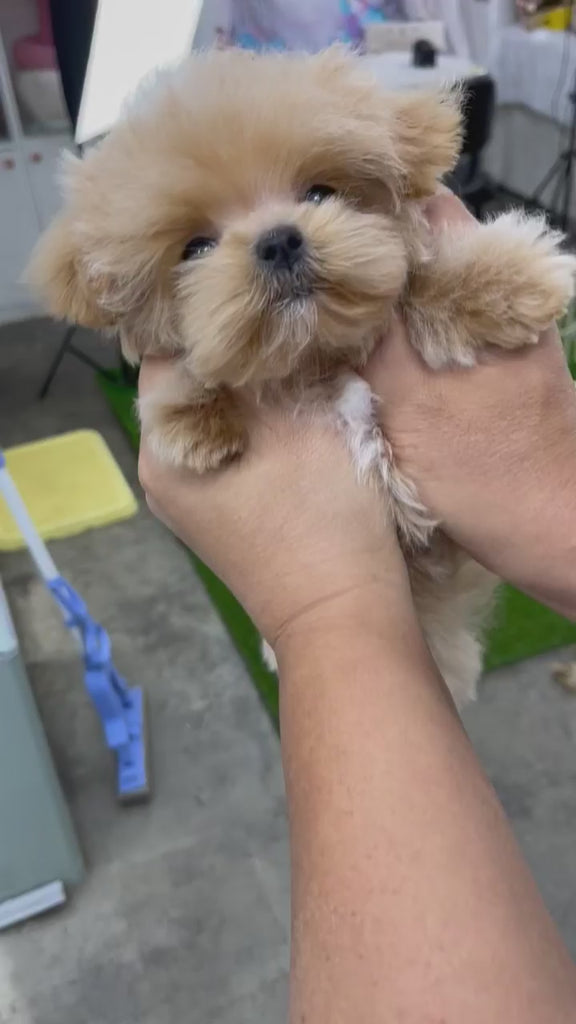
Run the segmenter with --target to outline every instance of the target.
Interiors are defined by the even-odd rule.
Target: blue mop
[[[148,746],[144,693],[141,688],[129,686],[116,670],[112,661],[110,640],[104,628],[92,618],[82,599],[69,583],[59,574],[47,548],[36,530],[19,492],[7,468],[5,457],[0,449],[0,491],[23,537],[38,571],[62,612],[66,626],[75,631],[80,641],[83,658],[86,688],[102,724],[106,743],[117,759],[117,795],[119,800],[126,803],[149,799],[150,789],[147,758]]]

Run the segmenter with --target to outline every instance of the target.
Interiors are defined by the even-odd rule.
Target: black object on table
[[[437,60],[437,52],[434,46],[427,39],[422,39],[415,42],[412,51],[414,67],[432,67],[436,66]]]

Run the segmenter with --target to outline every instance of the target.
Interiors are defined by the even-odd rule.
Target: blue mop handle
[[[117,779],[118,793],[121,799],[134,799],[149,795],[142,694],[140,689],[130,687],[113,666],[109,636],[102,626],[92,618],[81,597],[67,581],[59,574],[48,550],[35,527],[24,502],[7,468],[5,457],[0,448],[0,491],[21,533],[39,573],[63,614],[65,623],[80,640],[84,664],[84,676],[86,688],[100,718],[107,744],[117,755]]]
[[[39,535],[17,488],[7,468],[5,455],[0,448],[0,491],[25,541],[31,555],[41,576],[47,584],[59,576],[57,569],[46,546]]]
[[[60,575],[44,542],[39,535],[23,500],[7,468],[5,456],[0,449],[0,491],[21,533],[36,566],[48,589],[52,594],[63,616],[66,625],[75,631],[81,642],[86,671],[107,670],[111,667],[110,641],[107,634],[101,625],[93,620],[80,596],[66,580]],[[119,698],[124,699],[126,683],[114,672],[115,689]]]
[[[39,573],[61,612],[66,626],[72,630],[79,640],[84,664],[86,685],[102,719],[106,733],[111,733],[116,737],[113,744],[117,746],[126,732],[121,716],[121,708],[129,702],[129,693],[127,684],[114,668],[112,663],[109,637],[101,625],[93,619],[81,597],[59,573],[45,543],[40,537],[16,485],[7,467],[5,455],[0,449],[0,491],[21,533]]]

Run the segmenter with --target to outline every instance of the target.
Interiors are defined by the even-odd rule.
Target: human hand
[[[403,471],[416,483],[422,501],[441,522],[448,533],[484,565],[568,614],[576,613],[576,597],[573,584],[576,555],[573,541],[576,506],[576,397],[556,328],[546,331],[538,345],[512,352],[497,349],[484,353],[475,369],[430,370],[409,343],[403,325],[398,322],[369,362],[365,375],[381,401],[381,423]],[[453,195],[441,194],[432,201],[427,210],[432,229],[473,218]],[[572,584],[562,582],[572,552]]]
[[[327,619],[350,620],[351,604],[365,616],[380,615],[384,607],[401,604],[402,594],[411,602],[404,564],[381,494],[356,482],[355,473],[341,438],[325,422],[262,406],[247,405],[246,412],[250,442],[247,453],[220,472],[198,476],[166,467],[155,460],[143,438],[140,456],[140,477],[152,510],[227,584],[276,650],[279,637],[311,628],[321,620],[325,629]],[[147,395],[167,374],[180,372],[170,361],[146,359],[140,373],[140,394]]]

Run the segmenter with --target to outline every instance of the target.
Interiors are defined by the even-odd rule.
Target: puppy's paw
[[[576,257],[560,249],[562,236],[548,228],[544,219],[513,211],[482,225],[448,225],[436,240],[434,256],[415,267],[405,305],[409,338],[432,369],[451,364],[474,365],[477,351],[490,344],[510,349],[536,342],[541,332],[562,314],[573,294],[576,275]]]
[[[196,404],[157,405],[149,420],[146,431],[147,441],[157,458],[161,461],[176,467],[183,466],[197,473],[203,473],[217,469],[242,454],[246,444],[246,437],[241,418],[234,405],[223,396],[217,394],[213,399]]]
[[[554,322],[564,311],[573,294],[576,275],[576,257],[560,248],[562,235],[548,227],[543,217],[529,217],[517,210],[503,215],[481,228],[482,240],[482,253],[487,259],[491,257],[500,275],[499,285],[496,280],[492,290],[488,290],[485,316],[479,316],[478,333],[486,341],[504,348],[513,348],[537,342],[540,333]],[[481,277],[477,288],[482,289]]]

